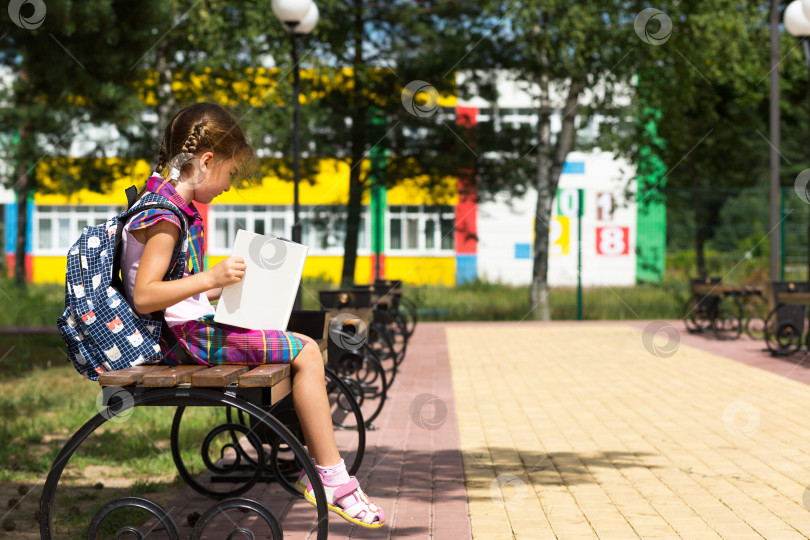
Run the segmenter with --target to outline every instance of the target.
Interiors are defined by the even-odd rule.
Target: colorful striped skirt
[[[288,332],[275,330],[251,330],[218,323],[213,320],[213,315],[207,315],[170,328],[179,345],[194,362],[208,366],[224,364],[254,365],[288,363],[301,351],[305,344],[303,340]],[[190,362],[173,353],[162,338],[161,346],[167,364],[174,365]]]

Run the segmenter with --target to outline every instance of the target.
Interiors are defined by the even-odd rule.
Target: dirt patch
[[[131,488],[134,481],[107,475],[114,467],[95,467],[87,466],[80,476],[65,483],[65,477],[57,489],[52,520],[55,536],[62,538],[86,538],[86,528],[94,513],[104,504],[118,497],[133,495]],[[31,540],[40,539],[39,524],[39,509],[44,480],[42,484],[36,485],[21,483],[0,483],[0,539]],[[164,489],[146,492],[139,491],[137,496],[147,498],[165,507],[175,498],[183,487],[183,484],[172,484]],[[174,477],[166,479],[151,478],[154,482],[164,481],[170,483]],[[141,523],[130,523],[135,527]]]

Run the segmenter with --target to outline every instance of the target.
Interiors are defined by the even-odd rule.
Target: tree
[[[535,188],[536,194],[534,262],[529,302],[531,315],[544,320],[550,319],[547,278],[548,262],[548,231],[552,203],[566,157],[574,147],[578,117],[587,117],[594,111],[615,107],[614,96],[622,85],[626,86],[633,71],[632,64],[625,59],[634,45],[631,29],[634,12],[632,2],[570,3],[557,0],[536,0],[520,3],[487,2],[477,24],[473,24],[471,42],[485,44],[467,55],[463,68],[474,70],[480,65],[502,69],[527,86],[536,102],[537,131],[528,138],[523,130],[496,130],[482,125],[476,138],[483,151],[475,164],[480,187],[487,191],[500,190],[509,185]],[[556,110],[560,116],[561,130],[554,135],[551,131],[551,120]],[[554,95],[564,96],[561,102],[553,102]],[[480,71],[473,80],[482,81]]]
[[[695,209],[696,241],[701,251],[722,201],[715,185],[746,185],[744,177],[761,165],[762,152],[752,151],[762,145],[752,135],[762,120],[751,112],[760,110],[767,85],[756,91],[756,80],[764,75],[766,10],[754,2],[682,1],[662,12],[639,2],[566,3],[554,0],[537,0],[518,4],[486,3],[485,20],[497,23],[474,25],[472,42],[488,43],[468,56],[467,66],[496,64],[534,92],[538,129],[529,139],[507,132],[491,134],[482,126],[477,141],[495,152],[483,152],[475,167],[483,190],[512,186],[533,187],[537,193],[533,279],[530,289],[530,309],[540,320],[551,318],[547,302],[548,230],[552,202],[567,153],[577,145],[576,128],[596,112],[606,115],[597,144],[637,163],[646,122],[635,123],[651,110],[661,113],[655,137],[663,140],[661,156],[669,171],[656,181],[656,188],[676,210],[668,216],[682,214],[685,208]],[[687,203],[666,196],[687,186],[694,195]],[[559,114],[561,130],[551,133],[550,119]],[[619,97],[631,97],[630,106],[624,105]],[[740,166],[729,172],[729,159]],[[559,102],[551,102],[555,95],[562,96]],[[504,169],[511,177],[502,179]]]
[[[446,177],[456,175],[461,167],[469,164],[469,152],[457,138],[456,127],[448,128],[455,120],[438,106],[437,96],[455,94],[453,67],[442,60],[447,54],[459,59],[462,55],[461,29],[450,22],[458,19],[461,7],[442,2],[378,2],[332,0],[318,3],[322,17],[314,35],[306,41],[307,53],[302,55],[302,91],[307,102],[303,110],[304,176],[314,174],[319,158],[346,162],[350,172],[343,263],[341,282],[343,286],[353,285],[363,191],[370,187],[372,178],[387,186],[393,186],[405,179],[418,179],[440,199]],[[268,108],[261,111],[266,129],[276,122],[272,142],[289,140],[289,130],[278,129],[278,110]],[[281,178],[290,178],[289,156],[271,165]],[[384,149],[385,160],[375,160],[375,169],[363,167],[372,149]],[[423,91],[403,96],[403,91],[412,81],[424,81]],[[281,72],[290,72],[284,54],[276,54]],[[403,99],[418,103],[423,112],[403,104]],[[286,42],[277,42],[276,51],[286,51]]]
[[[24,286],[25,233],[27,222],[26,203],[30,193],[40,188],[38,165],[46,159],[68,156],[72,142],[82,140],[93,145],[84,156],[99,158],[115,156],[117,151],[113,132],[108,139],[82,137],[81,130],[92,125],[121,125],[131,123],[133,114],[142,108],[137,86],[143,74],[128,68],[155,42],[151,27],[161,27],[165,11],[162,2],[144,2],[137,4],[116,0],[82,3],[65,0],[49,0],[47,6],[42,2],[16,3],[17,13],[10,7],[14,25],[0,45],[0,64],[13,75],[11,84],[3,89],[6,106],[0,109],[0,129],[9,139],[4,149],[5,157],[16,165],[3,182],[17,191],[17,239],[15,253],[15,278],[18,285]],[[56,189],[69,191],[80,186],[100,187],[111,178],[110,164],[98,159],[89,159],[76,163],[78,171],[55,170],[61,183]]]

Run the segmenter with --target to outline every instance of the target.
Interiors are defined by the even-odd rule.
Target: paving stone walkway
[[[612,538],[806,538],[810,530],[810,385],[767,371],[805,372],[798,362],[768,359],[755,368],[749,341],[710,342],[685,334],[681,323],[658,324],[658,333],[641,331],[650,324],[483,324],[447,326],[447,334],[473,534],[475,539]],[[742,362],[703,350],[702,344],[742,358]]]
[[[685,333],[681,321],[601,323],[420,323],[376,430],[368,433],[368,453],[358,476],[369,493],[387,510],[389,526],[381,530],[360,529],[330,516],[330,538],[400,538],[452,540],[542,539],[717,538],[807,538],[810,533],[810,383],[810,358],[772,359],[760,343],[747,339],[725,342]],[[267,503],[282,520],[285,538],[314,538],[314,509],[272,484],[262,484],[246,495]],[[186,489],[170,508],[180,524],[188,513],[208,508],[210,501]],[[231,513],[232,523],[224,520],[203,538],[223,539],[236,522],[262,536],[254,517]],[[186,538],[191,529],[184,524],[180,533]],[[163,538],[153,531],[147,538]]]

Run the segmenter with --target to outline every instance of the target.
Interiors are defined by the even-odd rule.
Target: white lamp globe
[[[805,16],[809,21],[810,19],[810,0],[802,0],[802,4],[803,12]]]
[[[794,36],[806,36],[810,35],[810,22],[804,13],[802,0],[794,0],[786,7],[784,14],[784,24],[789,33]]]
[[[297,23],[303,20],[310,8],[313,0],[272,0],[272,9],[275,15],[284,23]]]
[[[315,2],[311,2],[310,7],[305,17],[293,29],[294,32],[299,35],[308,34],[316,27],[319,19],[319,11]]]

